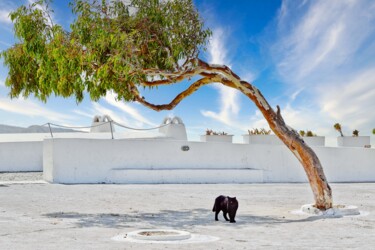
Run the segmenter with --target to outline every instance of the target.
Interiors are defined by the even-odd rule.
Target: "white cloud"
[[[91,112],[87,112],[77,109],[72,111],[74,112],[72,113],[74,113],[82,117],[86,117],[92,119],[93,119],[96,114]]]
[[[120,116],[112,110],[105,107],[99,104],[100,103],[93,102],[92,105],[93,109],[92,111],[93,115],[92,117],[93,119],[94,115],[109,115],[114,121],[119,123],[125,125],[129,124],[129,122],[125,117],[121,116]]]
[[[235,116],[238,114],[239,110],[239,95],[238,97],[239,92],[235,89],[231,89],[220,84],[214,84],[213,86],[217,89],[218,89],[220,96],[220,112],[218,113],[211,111],[202,110],[201,112],[204,116],[212,118],[221,122],[227,125],[232,125],[235,119]]]
[[[375,67],[366,70],[351,77],[351,79],[347,79],[345,85],[341,84],[341,82],[332,83],[328,88],[320,89],[320,105],[325,112],[329,114],[336,121],[346,125],[351,129],[362,128],[369,128],[375,124],[375,116],[374,112],[375,100]]]
[[[283,18],[279,18],[279,26],[281,34],[276,47],[275,55],[277,59],[279,72],[289,81],[297,82],[302,81],[308,77],[314,77],[317,72],[335,70],[341,65],[350,62],[352,56],[356,54],[373,34],[374,30],[374,20],[375,16],[371,14],[374,10],[369,7],[370,2],[345,0],[339,1],[329,1],[320,0],[312,1],[311,4],[301,7],[295,7],[292,1],[285,1],[283,5]]]
[[[9,16],[10,10],[0,10],[0,23],[6,24],[7,25],[12,23],[10,18]]]
[[[375,2],[370,0],[357,1],[349,0],[331,1],[319,0],[306,2],[302,5],[297,5],[291,0],[285,0],[279,13],[278,20],[278,37],[271,52],[282,80],[289,87],[288,91],[292,93],[285,105],[284,117],[287,123],[295,127],[305,126],[306,129],[313,129],[317,128],[322,131],[327,127],[326,132],[333,134],[332,125],[338,121],[349,129],[355,128],[365,131],[375,124],[375,113],[371,109],[375,104],[375,79],[375,20]]]
[[[136,109],[132,107],[128,104],[125,104],[124,102],[116,100],[117,96],[116,94],[110,92],[109,91],[104,99],[107,103],[119,109],[127,114],[138,123],[138,125],[142,126],[145,124],[152,126],[156,126],[156,124],[152,122],[140,114],[140,112]]]
[[[238,90],[232,89],[222,85],[223,84],[214,84],[213,87],[218,90],[220,97],[220,111],[218,112],[203,110],[201,112],[204,116],[212,118],[221,122],[227,125],[232,125],[238,113],[240,108],[239,101],[239,94]],[[225,47],[225,43],[226,37],[228,32],[221,28],[213,29],[213,34],[212,38],[208,47],[209,56],[210,56],[209,62],[216,64],[223,64],[229,66],[228,52]]]
[[[66,124],[67,120],[71,120],[75,117],[68,115],[64,114],[53,111],[42,106],[37,103],[27,99],[22,98],[12,99],[4,98],[0,98],[0,109],[8,112],[33,117],[41,117],[45,120],[52,122],[56,122],[62,124]]]
[[[210,59],[209,58],[210,63],[221,64],[229,63],[228,62],[228,52],[225,46],[226,34],[228,34],[228,31],[223,29],[224,28],[217,28],[213,30],[213,35],[210,41],[208,48]]]

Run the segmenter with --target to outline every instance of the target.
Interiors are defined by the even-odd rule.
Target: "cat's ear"
[[[232,197],[235,199],[236,199],[236,197]]]

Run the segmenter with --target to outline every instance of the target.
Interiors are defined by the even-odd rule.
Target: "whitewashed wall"
[[[192,142],[171,140],[151,139],[100,140],[90,139],[47,139],[44,144],[44,165],[45,179],[52,182],[65,183],[91,183],[110,182],[123,183],[115,176],[124,175],[138,183],[143,182],[141,178],[147,179],[147,173],[143,174],[146,170],[170,170],[168,171],[160,171],[160,179],[168,183],[173,182],[172,176],[176,178],[175,182],[181,183],[192,178],[190,182],[194,182],[194,175],[199,172],[207,177],[206,183],[217,182],[236,182],[262,182],[261,170],[252,171],[246,152],[246,145],[223,143],[214,143]],[[235,173],[232,181],[224,179],[220,172],[231,169]],[[191,176],[179,177],[180,172],[187,169],[196,170]],[[205,174],[209,173],[222,176],[217,178]],[[189,146],[189,151],[183,151],[182,146]],[[249,172],[247,177],[242,172]]]
[[[41,141],[29,141],[27,142],[0,142],[0,172],[6,172],[29,171],[42,171],[43,167],[43,154],[42,156],[43,142]]]
[[[255,182],[307,182],[306,175],[301,165],[287,148],[281,145],[260,145],[221,143],[176,141],[159,139],[127,139],[113,140],[81,139],[46,139],[44,145],[44,176],[47,181],[60,183],[186,183]],[[314,147],[315,151],[322,162],[328,181],[333,182],[360,182],[375,181],[375,149]],[[180,150],[182,146],[189,146],[189,151]]]

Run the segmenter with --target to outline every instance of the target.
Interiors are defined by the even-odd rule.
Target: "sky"
[[[206,51],[201,51],[199,58],[210,63],[227,65],[243,79],[257,86],[274,109],[278,105],[287,124],[297,130],[312,130],[316,135],[329,136],[339,136],[332,126],[337,122],[341,124],[345,135],[351,135],[354,129],[360,130],[360,135],[370,135],[375,124],[375,0],[287,0],[283,1],[275,0],[193,0],[206,26],[214,32]],[[166,116],[179,116],[184,122],[190,140],[198,140],[205,130],[224,131],[238,138],[249,129],[260,128],[270,129],[252,101],[238,91],[216,84],[203,87],[180,103],[174,110],[158,112],[146,108],[136,103],[117,102],[115,93],[108,92],[106,97],[94,103],[88,98],[78,105],[73,98],[51,97],[45,104],[30,96],[27,100],[22,97],[10,99],[9,90],[4,84],[8,70],[0,59],[0,124],[4,124],[24,127],[48,122],[70,126],[90,126],[94,116],[106,114],[119,123],[136,128],[150,128],[158,126]],[[33,0],[0,0],[0,50],[5,50],[13,45],[16,41],[13,34],[13,26],[8,16],[10,12],[22,4],[29,4]],[[143,92],[146,98],[157,104],[169,103],[176,95],[188,86],[189,82],[182,82],[174,86],[163,87]],[[55,12],[52,17],[54,22],[67,28],[74,19],[68,6],[69,1],[55,0],[52,5]]]

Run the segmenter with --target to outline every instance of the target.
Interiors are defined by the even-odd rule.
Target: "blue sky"
[[[298,130],[311,130],[319,135],[337,136],[332,127],[335,122],[341,123],[345,135],[351,135],[351,130],[358,129],[361,135],[370,135],[375,123],[375,0],[316,0],[312,1],[300,0],[287,0],[283,1],[269,0],[234,0],[230,1],[218,0],[194,0],[205,23],[213,32],[207,51],[200,54],[200,58],[212,63],[229,65],[241,78],[251,82],[259,88],[273,107],[280,105],[282,113],[288,125]],[[216,84],[204,87],[182,102],[172,111],[155,112],[135,103],[123,103],[115,101],[115,94],[110,93],[98,102],[92,102],[87,98],[77,106],[75,100],[53,97],[43,103],[31,97],[25,99],[21,97],[11,100],[8,96],[9,90],[3,85],[8,71],[0,61],[0,124],[23,126],[51,122],[64,125],[81,126],[90,125],[94,115],[108,114],[115,120],[126,125],[139,128],[149,128],[157,125],[167,116],[178,116],[182,118],[188,130],[189,138],[194,140],[208,128],[237,135],[245,134],[247,129],[269,127],[253,103],[239,92]],[[8,17],[9,12],[21,4],[31,2],[31,0],[0,0],[0,50],[8,49],[15,41],[12,31],[12,24]],[[157,103],[166,103],[187,86],[188,82],[183,82],[173,87],[162,87],[143,93],[147,98]],[[67,1],[55,1],[52,6],[55,10],[53,17],[55,22],[67,27],[73,19]]]

